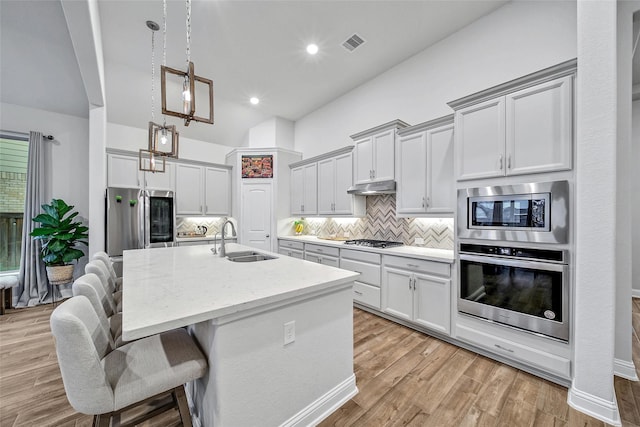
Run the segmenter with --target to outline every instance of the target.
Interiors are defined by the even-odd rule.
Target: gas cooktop
[[[369,247],[378,248],[385,248],[389,247],[402,246],[403,244],[402,242],[392,241],[379,240],[365,239],[355,239],[353,240],[348,240],[343,243],[346,245],[353,245]]]

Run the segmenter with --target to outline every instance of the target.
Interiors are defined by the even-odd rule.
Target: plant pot
[[[48,280],[51,285],[59,285],[69,283],[72,281],[73,277],[74,266],[72,263],[71,265],[57,266],[47,266],[46,268]]]

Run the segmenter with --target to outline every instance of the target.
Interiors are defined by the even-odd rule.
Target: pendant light
[[[151,120],[148,125],[148,150],[140,150],[140,170],[150,170],[154,172],[164,172],[165,166],[165,157],[170,157],[177,158],[178,154],[179,134],[174,125],[167,125],[165,118],[162,125],[155,123],[155,33],[159,28],[158,24],[153,21],[147,21],[146,25],[152,32],[152,38],[151,69],[152,73],[151,92]],[[163,0],[163,64],[166,64],[166,0]]]
[[[213,113],[213,84],[212,80],[195,75],[194,65],[190,57],[191,31],[191,0],[186,0],[186,71],[167,67],[164,63],[161,68],[161,83],[162,113],[168,115],[178,117],[184,119],[184,125],[188,127],[191,121],[201,122],[210,124],[214,124]],[[182,107],[182,111],[173,111],[167,108],[167,92],[166,88],[168,75],[176,76],[182,80],[181,103]],[[207,85],[209,112],[208,117],[203,117],[196,115],[196,99],[195,88],[196,82]]]
[[[165,159],[163,155],[155,151],[156,139],[158,132],[154,129],[162,127],[154,123],[155,117],[155,64],[154,60],[155,50],[155,33],[159,28],[158,24],[153,21],[146,21],[146,25],[151,31],[151,67],[152,71],[151,88],[151,115],[152,121],[149,122],[149,138],[147,150],[139,149],[139,168],[141,171],[160,172],[165,172]]]

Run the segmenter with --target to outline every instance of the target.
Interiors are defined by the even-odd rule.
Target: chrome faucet
[[[221,228],[221,240],[220,253],[220,257],[224,257],[226,256],[225,245],[225,228],[227,224],[227,223],[231,225],[232,231],[232,235],[237,235],[235,227],[232,221],[230,220],[226,220],[223,224]]]

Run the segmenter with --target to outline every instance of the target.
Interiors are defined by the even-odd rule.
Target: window
[[[28,135],[4,132],[0,132],[0,272],[18,270],[20,266],[23,217],[27,176],[28,142]]]

